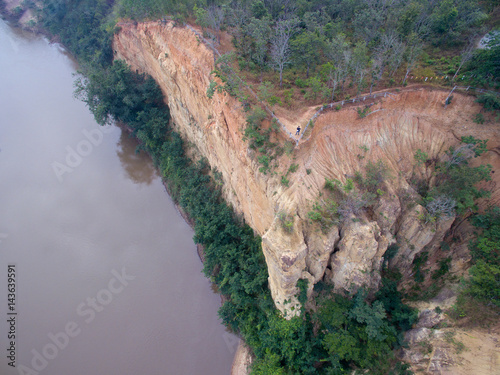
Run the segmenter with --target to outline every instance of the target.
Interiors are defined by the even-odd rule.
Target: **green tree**
[[[422,52],[423,43],[416,33],[411,33],[407,39],[405,53],[404,51],[403,60],[405,64],[405,76],[402,83],[404,85],[411,70],[415,68],[418,60]]]
[[[268,49],[268,45],[271,34],[271,28],[269,19],[264,17],[259,19],[253,17],[248,25],[249,34],[253,37],[254,41],[254,51],[252,55],[252,58],[260,68],[262,72],[266,64],[266,60]]]
[[[472,224],[482,231],[476,239],[471,242],[469,247],[472,255],[474,265],[469,269],[470,277],[466,284],[465,292],[480,301],[487,304],[500,308],[500,212],[500,208],[495,206],[483,214],[473,217]]]
[[[359,93],[370,62],[369,58],[368,49],[364,41],[356,43],[356,44],[353,50],[351,62],[351,66],[353,71],[353,81],[357,81],[358,86],[357,89],[357,93]]]
[[[434,8],[430,18],[432,29],[435,33],[433,37],[438,44],[447,44],[452,45],[463,42],[465,32],[466,34],[472,27],[477,25],[487,17],[481,10],[478,5],[477,1],[473,0],[443,0]]]
[[[251,370],[251,375],[286,375],[284,368],[280,364],[280,357],[276,354],[273,353],[269,350],[267,350],[264,358],[257,358],[252,365]]]
[[[300,34],[291,41],[291,48],[293,52],[294,60],[300,65],[306,66],[306,78],[309,78],[310,69],[314,70],[317,64],[319,63],[324,43],[324,39],[318,32],[305,31]]]
[[[342,82],[342,92],[344,88],[344,84],[349,72],[351,61],[352,52],[350,49],[344,34],[337,34],[326,46],[325,51],[327,58],[331,60],[331,64],[326,66],[328,79],[332,87],[332,101],[337,87]]]

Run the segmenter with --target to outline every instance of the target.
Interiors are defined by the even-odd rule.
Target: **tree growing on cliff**
[[[431,221],[437,220],[441,218],[447,218],[454,217],[455,213],[456,201],[451,197],[447,195],[443,194],[438,196],[427,198],[425,206],[428,212],[429,216],[426,217],[426,222]]]

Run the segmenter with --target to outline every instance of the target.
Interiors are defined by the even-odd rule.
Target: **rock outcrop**
[[[206,94],[214,64],[214,53],[191,28],[176,26],[172,23],[147,22],[143,23],[121,23],[114,40],[115,59],[123,59],[135,69],[152,75],[159,84],[169,105],[174,126],[188,142],[191,153],[206,157],[212,167],[221,172],[224,183],[223,196],[256,232],[263,237],[263,249],[269,272],[269,286],[277,307],[291,317],[297,310],[297,279],[302,278],[310,279],[310,286],[322,279],[333,282],[336,288],[352,289],[364,285],[377,286],[384,253],[389,245],[397,241],[401,249],[391,262],[404,273],[409,274],[414,257],[421,251],[436,248],[452,223],[452,219],[437,223],[426,223],[420,218],[426,209],[406,199],[417,196],[408,183],[413,176],[428,176],[426,166],[416,166],[414,155],[417,148],[425,151],[431,158],[437,158],[463,135],[473,135],[482,139],[490,138],[489,148],[498,148],[500,137],[498,129],[484,125],[480,128],[470,120],[479,106],[469,97],[456,93],[452,104],[445,110],[443,104],[448,92],[414,87],[382,99],[372,107],[373,113],[361,119],[353,106],[323,113],[316,121],[310,137],[295,149],[292,162],[299,165],[298,171],[289,175],[290,184],[286,187],[280,183],[281,174],[285,174],[292,161],[288,155],[281,156],[273,173],[262,174],[254,152],[243,138],[246,116],[239,100],[217,91],[211,100]],[[378,202],[371,211],[331,227],[324,233],[308,220],[308,213],[324,187],[325,177],[343,182],[365,168],[368,161],[379,161],[388,166],[389,174]],[[283,211],[295,217],[293,234],[284,233],[276,214]],[[290,115],[282,121],[289,126],[306,125],[294,123],[294,118],[303,118],[300,114]],[[497,153],[487,152],[483,159],[495,164],[500,163]],[[498,200],[497,175],[493,175],[494,201]],[[277,115],[287,117],[284,109],[280,108]],[[304,108],[303,113],[314,112],[313,108]]]

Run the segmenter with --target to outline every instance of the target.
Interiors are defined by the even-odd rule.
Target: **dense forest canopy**
[[[494,0],[412,0],[310,0],[227,0],[201,1],[145,0],[141,1],[123,0],[64,1],[45,0],[44,17],[46,27],[53,32],[52,25],[66,25],[57,32],[65,42],[80,35],[72,50],[83,55],[95,45],[96,60],[110,59],[109,43],[103,36],[102,31],[111,32],[114,22],[123,17],[138,20],[159,19],[170,17],[180,22],[195,21],[204,28],[206,36],[218,42],[222,31],[229,32],[232,37],[240,69],[254,73],[262,79],[262,72],[277,71],[276,79],[265,77],[277,85],[300,90],[304,95],[301,99],[324,102],[335,97],[343,98],[347,91],[352,94],[397,84],[406,84],[410,74],[446,77],[451,78],[481,87],[498,89],[500,69],[500,42],[498,38],[490,43],[491,48],[473,50],[482,35],[498,28],[498,8]],[[286,101],[287,92],[280,92],[280,102]]]
[[[147,0],[139,3],[128,0],[121,0],[116,5],[117,15],[138,20],[163,17],[167,14],[174,14],[176,19],[195,18],[197,23],[205,27],[207,35],[218,41],[221,29],[230,32],[239,57],[240,67],[255,72],[267,71],[273,69],[280,73],[279,84],[283,85],[283,71],[291,68],[301,72],[305,71],[308,81],[296,82],[296,76],[287,80],[299,87],[311,87],[315,97],[322,96],[324,100],[344,90],[346,83],[358,86],[357,93],[378,84],[384,79],[403,83],[418,66],[422,68],[429,67],[425,74],[454,77],[460,72],[464,73],[470,68],[469,79],[477,85],[498,87],[499,62],[497,53],[472,52],[472,48],[481,36],[491,30],[498,15],[494,14],[495,1],[461,0],[334,0],[288,1],[272,0],[194,1],[181,2],[158,0]],[[478,69],[479,61],[488,60],[489,69]]]

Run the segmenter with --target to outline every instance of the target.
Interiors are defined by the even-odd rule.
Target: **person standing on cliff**
[[[301,129],[300,124],[297,128],[296,134],[294,135],[300,135],[300,133]]]

